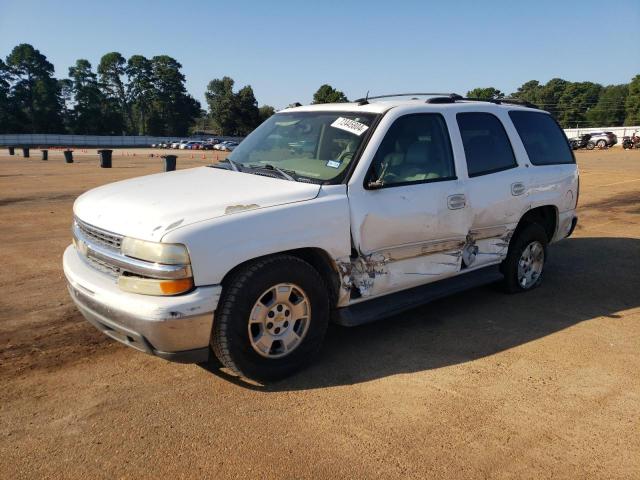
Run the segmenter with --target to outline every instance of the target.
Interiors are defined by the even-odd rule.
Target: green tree
[[[236,134],[242,136],[246,136],[260,124],[260,119],[258,105],[251,86],[247,85],[238,91],[234,98],[235,102],[234,109],[238,125],[236,130]]]
[[[313,104],[334,103],[344,103],[349,101],[343,92],[335,89],[331,86],[327,84],[323,84],[313,95]]]
[[[237,127],[237,120],[235,116],[235,96],[233,90],[234,80],[227,76],[220,79],[214,79],[209,82],[205,95],[210,114],[214,122],[215,128],[220,135],[232,135],[235,131]]]
[[[640,75],[636,75],[631,81],[629,87],[628,96],[625,103],[625,118],[624,125],[631,126],[635,126],[640,125]]]
[[[275,114],[275,111],[274,107],[268,105],[264,105],[258,108],[259,114],[259,122],[262,123]]]
[[[559,78],[555,78],[546,83],[540,91],[540,97],[537,105],[543,109],[551,113],[556,119],[560,121],[561,113],[561,109],[560,100],[570,82]]]
[[[488,87],[484,88],[476,88],[472,90],[467,92],[467,97],[472,98],[476,98],[484,100],[495,100],[500,99],[505,97],[505,94],[499,90],[493,87]]]
[[[103,133],[103,125],[102,110],[103,96],[98,86],[97,77],[93,71],[90,62],[85,59],[79,59],[74,66],[69,68],[69,77],[73,86],[74,101],[75,105],[72,114],[71,124],[73,133],[82,134],[99,134]]]
[[[20,44],[13,49],[6,59],[6,68],[10,70],[11,84],[9,95],[10,110],[15,113],[14,117],[18,123],[15,128],[17,132],[58,133],[63,131],[62,112],[62,102],[57,81],[53,76],[54,67],[39,51],[29,44]]]
[[[537,80],[532,80],[527,82],[526,82],[514,93],[509,97],[520,99],[526,101],[535,105],[539,105],[541,103],[542,95],[542,90],[543,88]]]
[[[68,78],[63,79],[58,79],[58,85],[60,90],[60,94],[62,102],[62,116],[65,128],[65,130],[71,132],[73,129],[74,125],[72,125],[74,102],[75,104],[74,93],[74,88],[73,81]]]
[[[565,128],[587,125],[586,114],[589,109],[596,105],[603,87],[599,84],[591,82],[567,82],[558,100],[556,118],[561,125]]]
[[[110,104],[115,104],[117,109],[113,114],[122,116],[122,122],[127,124],[130,131],[133,127],[133,121],[127,95],[125,83],[123,79],[126,73],[126,67],[127,63],[124,57],[118,52],[111,52],[102,56],[97,69],[100,87]]]
[[[151,103],[153,99],[153,74],[151,61],[141,55],[133,55],[127,62],[125,71],[129,81],[126,87],[126,91],[127,101],[131,109],[132,124],[131,125],[132,133],[144,135],[148,133],[147,125],[149,116],[151,113]]]
[[[0,61],[0,133],[10,133],[19,131],[17,123],[16,113],[14,109],[14,105],[13,100],[10,95],[12,76],[11,71],[1,58]]]
[[[200,104],[186,92],[184,75],[180,72],[181,64],[171,57],[166,55],[162,55],[151,58],[153,89],[153,114],[152,121],[149,126],[149,132],[153,135],[185,135],[200,113]]]
[[[620,126],[624,124],[625,118],[625,103],[629,90],[629,84],[623,84],[619,85],[610,85],[603,88],[595,106],[589,109],[586,114],[587,126]]]

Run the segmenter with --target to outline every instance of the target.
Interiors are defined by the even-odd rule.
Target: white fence
[[[612,127],[588,128],[564,129],[565,135],[569,138],[576,137],[580,135],[585,134],[596,132],[609,131],[614,133],[618,138],[618,142],[616,146],[622,146],[622,138],[625,136],[629,136],[633,135],[637,131],[640,135],[640,126],[626,126],[624,127]]]
[[[0,137],[0,146],[27,147],[48,147],[52,146],[73,147],[79,146],[96,147],[148,147],[153,144],[182,139],[197,139],[194,137],[166,137],[144,136],[102,136],[80,135],[45,134],[2,134]],[[238,141],[238,137],[224,137],[216,136],[215,138]],[[207,138],[211,136],[204,136]]]

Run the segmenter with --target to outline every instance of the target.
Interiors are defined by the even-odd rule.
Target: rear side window
[[[470,112],[468,113],[460,113],[456,116],[463,142],[469,176],[473,177],[497,172],[516,167],[517,165],[511,144],[500,120],[492,114],[479,112]]]
[[[574,158],[566,137],[564,133],[550,115],[540,112],[510,111],[509,114],[520,137],[523,143],[531,163],[535,165],[569,164],[575,162]]]

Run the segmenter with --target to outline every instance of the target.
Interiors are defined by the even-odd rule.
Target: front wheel
[[[586,144],[586,149],[589,150],[593,150],[595,147],[596,146],[594,142],[590,141]]]
[[[598,148],[603,149],[607,146],[607,142],[604,140],[599,140],[597,143]]]
[[[533,223],[525,226],[512,241],[506,258],[501,265],[501,269],[504,275],[504,286],[509,293],[516,293],[533,289],[541,284],[543,276],[543,271],[547,255],[547,246],[548,242],[545,230],[539,224]]]
[[[320,350],[327,327],[329,316],[329,301],[327,289],[322,277],[311,265],[296,257],[285,255],[279,255],[254,262],[239,270],[228,282],[215,318],[211,341],[212,348],[219,361],[237,375],[260,381],[272,381],[287,377],[303,367]]]

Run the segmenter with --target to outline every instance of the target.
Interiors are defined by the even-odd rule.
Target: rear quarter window
[[[572,164],[575,160],[567,139],[563,131],[551,116],[543,112],[510,111],[509,115],[523,143],[530,161],[534,165]]]

